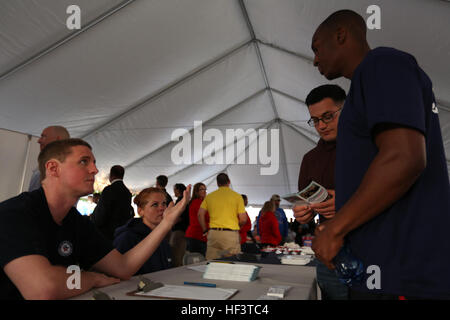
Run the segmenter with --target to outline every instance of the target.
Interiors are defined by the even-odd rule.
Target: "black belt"
[[[235,230],[227,228],[210,228],[210,230],[225,231],[237,231],[239,230]]]

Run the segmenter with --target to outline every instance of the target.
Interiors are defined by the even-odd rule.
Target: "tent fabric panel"
[[[235,128],[227,127],[226,129],[220,129],[213,125],[204,127],[205,131],[212,127],[220,132],[223,139],[221,142],[223,148],[215,149],[215,154],[217,157],[212,158],[207,155],[208,145],[214,142],[200,140],[201,150],[195,150],[196,144],[193,140],[195,137],[193,132],[190,136],[191,147],[189,150],[191,153],[188,164],[177,164],[173,162],[172,155],[178,142],[167,145],[156,153],[150,155],[127,169],[127,172],[132,172],[131,175],[127,173],[126,181],[133,185],[145,186],[148,182],[148,175],[156,176],[160,174],[165,174],[171,177],[185,175],[185,172],[192,172],[192,168],[203,167],[208,173],[213,167],[217,172],[217,167],[222,169],[241,161],[239,157],[243,157],[244,163],[249,163],[250,160],[248,148],[255,145],[257,151],[258,141],[258,130],[253,130],[252,126],[235,125]],[[226,141],[226,131],[230,129],[236,134],[237,139],[237,143],[230,142]],[[141,170],[143,167],[146,168],[146,176],[132,173]],[[238,129],[243,131],[244,135],[239,134],[238,130],[234,131],[234,129]],[[233,155],[230,159],[229,152]],[[248,135],[247,128],[251,134]],[[198,158],[194,158],[197,154]]]
[[[330,82],[325,79],[320,74],[313,65],[297,57],[261,44],[261,52],[263,59],[265,62],[270,85],[273,88],[283,92],[302,101],[305,101],[307,95],[313,88]],[[349,87],[349,80],[340,79],[331,82],[340,85],[343,89],[347,91]]]
[[[246,194],[249,198],[249,202],[254,203],[262,204],[270,199],[270,196],[275,193],[284,194],[288,192],[284,175],[285,167],[281,164],[279,164],[279,171],[274,175],[261,175],[261,168],[267,168],[269,165],[234,165],[229,167],[228,170],[233,189],[237,192]]]
[[[66,22],[69,16],[66,12],[67,8],[71,5],[76,5],[80,7],[80,17],[82,27],[87,23],[95,19],[113,7],[124,1],[122,0],[98,0],[94,1],[88,0],[16,0],[12,1],[4,1],[0,2],[0,39],[2,39],[0,49],[0,75],[15,67],[74,32],[74,30],[67,29]]]
[[[226,110],[231,106],[240,102],[263,88],[263,83],[260,70],[255,57],[254,46],[250,45],[187,82],[183,83],[164,95],[129,114],[85,139],[90,142],[98,156],[98,161],[103,169],[111,165],[110,159],[114,159],[115,155],[120,154],[123,163],[129,164],[170,141],[172,132],[179,128],[192,128],[195,121],[205,121]],[[126,154],[121,153],[125,145],[128,150]]]
[[[284,95],[280,94],[276,92],[273,92],[274,99],[280,118],[285,120],[299,124],[300,123],[306,123],[310,118],[307,106],[303,103],[301,103]]]
[[[174,175],[169,176],[168,191],[169,189],[171,194],[173,191],[173,185],[177,183],[182,183],[186,185],[191,184],[192,188],[196,183],[201,182],[206,184],[208,189],[208,193],[212,193],[213,189],[217,189],[216,178],[217,174],[226,170],[226,165],[195,165],[186,170]],[[205,182],[209,181],[210,186],[207,185]]]
[[[9,116],[14,122],[0,122],[0,127],[13,128],[18,131],[38,135],[43,126],[48,125],[48,114],[52,114],[53,122],[64,123],[65,118],[83,122],[85,127],[89,118],[91,130],[134,105],[195,69],[211,62],[226,51],[248,41],[250,37],[238,4],[230,1],[193,1],[178,1],[178,6],[173,6],[173,2],[147,1],[138,1],[114,14],[114,19],[107,19],[29,66],[0,83],[0,105],[14,105],[16,109],[15,113],[24,114],[32,105],[37,115],[32,121],[14,118],[14,114]],[[72,135],[83,135],[70,126],[69,130]],[[55,113],[55,106],[59,107]]]
[[[303,1],[289,0],[272,1],[268,0],[245,0],[246,7],[257,38],[264,42],[278,46],[312,59],[311,41],[313,33],[321,22],[332,13],[340,9],[351,9],[362,15],[367,21],[371,14],[367,13],[367,9],[370,5],[377,4],[381,10],[381,29],[368,30],[367,35],[369,43],[373,49],[378,46],[390,46],[413,54],[435,84],[435,92],[437,97],[446,101],[450,101],[448,87],[450,70],[450,66],[447,62],[450,58],[450,41],[442,41],[442,32],[450,29],[450,5],[444,1],[404,0],[393,1],[387,0],[380,0],[375,2],[370,0],[342,0],[338,1],[318,0],[307,0]],[[267,19],[269,11],[271,19]],[[426,20],[426,28],[423,27]]]

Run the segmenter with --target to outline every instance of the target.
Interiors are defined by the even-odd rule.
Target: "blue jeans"
[[[322,296],[322,300],[349,300],[349,290],[347,286],[341,283],[333,270],[329,270],[324,264],[317,260],[316,273],[317,281],[321,291]]]

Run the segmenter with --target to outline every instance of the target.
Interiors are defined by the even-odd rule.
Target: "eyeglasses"
[[[307,123],[312,127],[314,127],[318,125],[320,121],[321,121],[326,124],[331,122],[335,117],[335,114],[341,110],[343,108],[340,108],[334,112],[328,112],[324,114],[323,114],[321,118],[313,117],[310,118]]]
[[[208,189],[204,188],[199,188],[199,191],[206,191]]]

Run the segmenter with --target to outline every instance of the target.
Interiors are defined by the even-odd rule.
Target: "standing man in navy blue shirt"
[[[361,16],[351,10],[342,10],[332,14],[318,27],[312,39],[312,49],[315,55],[314,64],[328,80],[344,77],[351,80],[351,86],[339,120],[337,143],[336,168],[336,217],[319,226],[313,244],[316,256],[330,268],[334,268],[332,261],[346,240],[353,254],[363,261],[365,268],[376,266],[379,274],[368,273],[362,283],[351,288],[350,297],[358,299],[383,299],[401,296],[421,298],[450,298],[450,274],[447,269],[450,264],[450,242],[447,235],[450,222],[450,193],[449,180],[437,110],[431,81],[410,54],[391,48],[380,47],[371,50],[366,39],[366,24]],[[377,286],[370,285],[372,275],[378,276]]]

